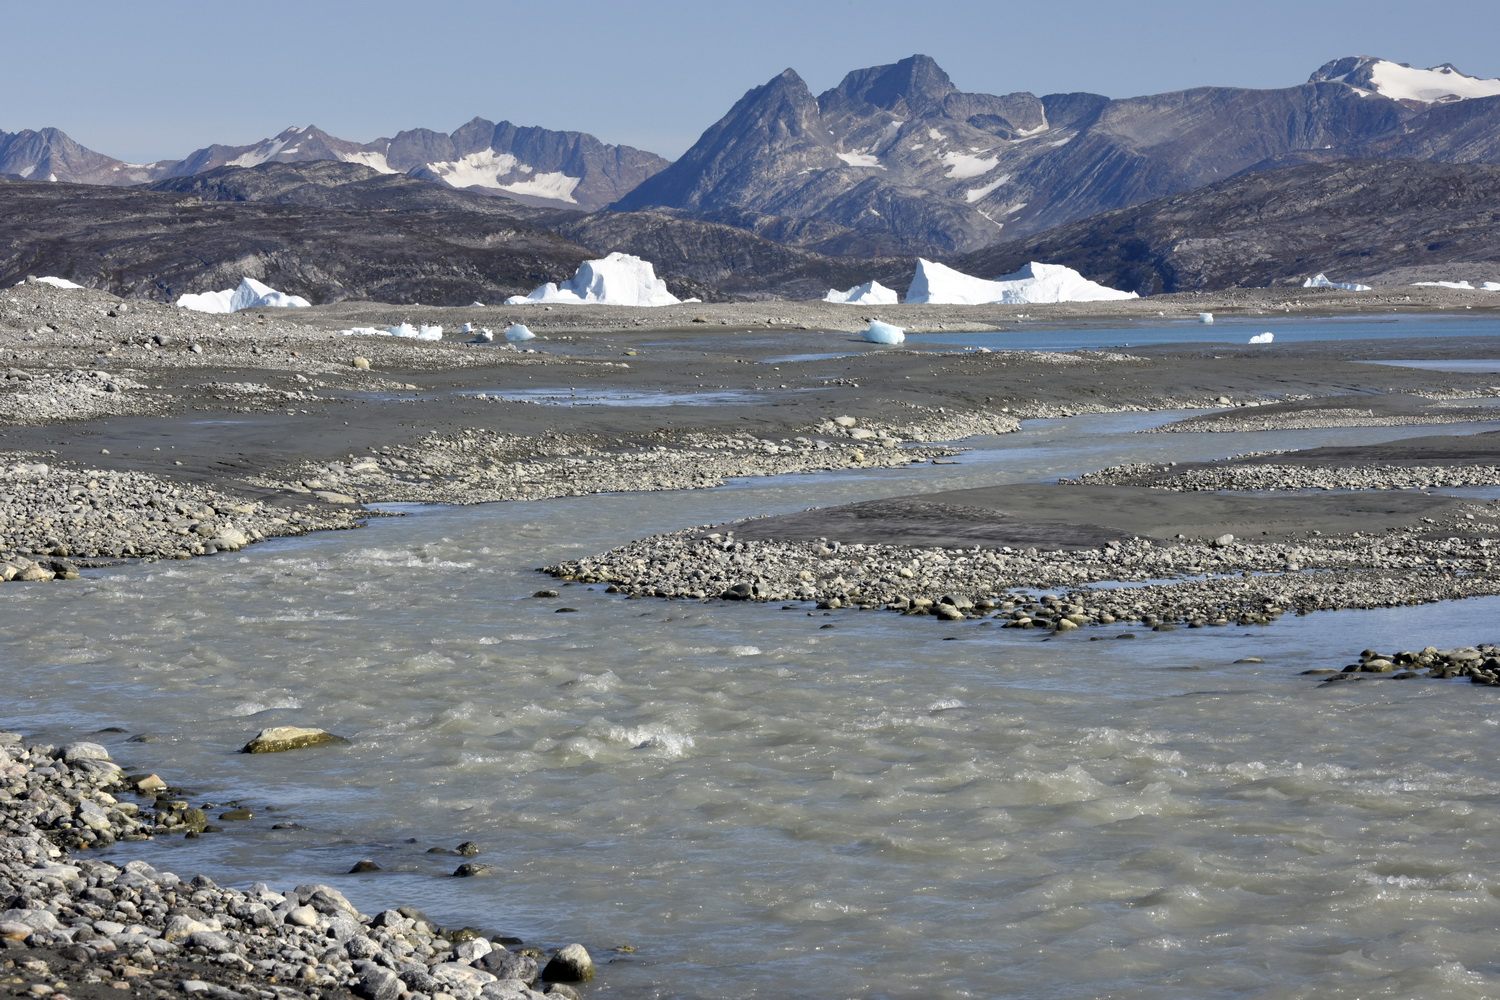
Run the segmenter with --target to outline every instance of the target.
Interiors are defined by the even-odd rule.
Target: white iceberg
[[[1213,312],[1202,312],[1198,314],[1198,320],[1200,324],[1213,324],[1215,321]]]
[[[1272,343],[1274,340],[1274,333],[1270,332],[1265,332],[1260,334],[1254,335],[1248,341],[1249,344],[1259,344]]]
[[[877,305],[896,305],[899,301],[898,293],[874,280],[842,292],[831,288],[824,297],[822,301],[841,304]]]
[[[1110,288],[1084,278],[1079,272],[1065,266],[1031,262],[1014,273],[995,280],[977,278],[938,263],[919,258],[913,280],[905,298],[905,303],[951,304],[997,304],[1014,305],[1079,301],[1100,301],[1134,299],[1139,295]]]
[[[274,307],[310,307],[310,302],[304,298],[284,293],[246,276],[236,289],[183,295],[174,303],[179,307],[210,313],[232,313],[247,309]]]
[[[494,341],[494,333],[488,328],[481,328],[474,333],[474,342],[479,343],[490,343]]]
[[[403,323],[389,328],[358,327],[339,331],[346,336],[383,336],[426,341],[441,341],[443,332],[443,327],[425,325],[415,327],[408,323]]]
[[[60,289],[82,289],[86,287],[81,285],[60,277],[52,276],[43,276],[33,279],[37,282],[50,285]],[[25,284],[24,279],[16,284]]]
[[[1413,283],[1414,286],[1437,287],[1458,290],[1475,290],[1473,285],[1465,279],[1460,281],[1435,281],[1419,282]]]
[[[535,335],[528,327],[523,324],[513,324],[504,331],[504,336],[507,341],[512,343],[529,341],[535,339]]]
[[[1326,274],[1320,272],[1314,277],[1305,280],[1302,287],[1307,288],[1333,288],[1351,291],[1371,291],[1371,286],[1356,283],[1334,282],[1327,278]]]
[[[619,305],[624,306],[661,306],[682,304],[680,300],[668,291],[664,282],[656,277],[652,263],[632,255],[616,252],[602,259],[586,261],[580,265],[574,277],[559,285],[550,282],[538,287],[526,296],[513,296],[505,300],[507,305],[521,305],[542,303]]]
[[[861,335],[864,341],[877,344],[894,345],[903,343],[905,339],[904,328],[880,321],[872,321],[869,326]]]
[[[1490,291],[1500,291],[1500,282],[1486,281],[1481,284],[1481,290]]]

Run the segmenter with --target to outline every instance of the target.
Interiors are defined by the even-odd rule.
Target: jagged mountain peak
[[[848,73],[838,86],[818,97],[819,107],[826,113],[865,107],[873,107],[898,113],[918,113],[937,104],[957,90],[946,72],[929,56],[917,54],[892,64],[857,70]]]
[[[1339,82],[1395,100],[1414,102],[1418,104],[1449,103],[1456,101],[1500,95],[1500,79],[1487,79],[1468,76],[1449,63],[1423,69],[1373,56],[1363,55],[1346,57],[1328,62],[1312,74],[1308,83]]]

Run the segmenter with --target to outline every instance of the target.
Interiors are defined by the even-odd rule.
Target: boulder
[[[263,729],[239,751],[250,754],[280,752],[328,743],[348,743],[347,739],[327,732],[321,729],[290,726],[283,726]]]

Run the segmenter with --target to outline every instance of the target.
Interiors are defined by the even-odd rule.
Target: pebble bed
[[[604,492],[679,490],[720,486],[731,478],[863,468],[894,468],[957,454],[963,449],[948,445],[910,445],[907,441],[943,441],[975,435],[1008,433],[1019,429],[1021,422],[1009,414],[919,412],[903,423],[863,423],[851,417],[837,417],[789,439],[695,433],[654,435],[663,443],[625,446],[619,441],[576,435],[554,435],[544,440],[481,430],[430,436],[416,446],[386,448],[342,462],[306,465],[289,473],[292,481],[260,476],[264,485],[321,494],[325,499],[370,502],[472,503],[540,499]]]
[[[1176,491],[1265,490],[1401,490],[1500,485],[1500,465],[1412,465],[1374,464],[1351,467],[1248,462],[1232,459],[1212,466],[1190,466],[1183,468],[1160,464],[1126,464],[1060,481],[1073,484],[1146,486]]]
[[[1321,676],[1323,685],[1368,679],[1372,675],[1404,680],[1422,677],[1441,679],[1467,678],[1474,684],[1500,687],[1500,647],[1493,645],[1478,645],[1441,650],[1428,646],[1419,651],[1406,651],[1384,654],[1372,649],[1362,651],[1357,662],[1339,669],[1319,668],[1304,671],[1304,675]]]
[[[1500,593],[1500,539],[1474,536],[1475,531],[1496,534],[1495,511],[1488,503],[1463,504],[1452,517],[1378,535],[1315,535],[1294,543],[1254,544],[1225,535],[1211,541],[1127,539],[1074,550],[917,548],[893,545],[743,540],[705,526],[639,540],[598,555],[545,567],[551,575],[637,596],[698,600],[720,599],[815,603],[822,608],[856,607],[957,620],[993,617],[1007,627],[1067,631],[1081,626],[1136,622],[1153,628],[1266,623],[1288,612],[1401,606]]]
[[[138,860],[119,865],[86,854],[118,841],[210,831],[205,813],[169,796],[170,791],[157,775],[127,775],[99,744],[26,745],[17,733],[0,733],[0,985],[13,995],[58,998],[133,995],[154,998],[196,996],[219,1000],[321,1000],[356,997],[366,1000],[520,1000],[581,995],[572,984],[592,978],[593,963],[582,945],[567,945],[551,955],[469,929],[445,930],[411,908],[389,909],[372,916],[360,914],[336,888],[312,883],[279,892],[260,882],[246,890],[221,887],[202,875],[185,879]],[[151,806],[131,801],[140,793],[158,795]]]
[[[124,559],[184,558],[235,551],[268,537],[298,535],[314,530],[353,527],[362,513],[312,502],[300,507],[275,506],[144,473],[60,467],[38,459],[38,455],[0,454],[0,580],[25,582],[76,578],[78,568]]]

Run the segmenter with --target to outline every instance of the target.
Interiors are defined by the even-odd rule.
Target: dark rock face
[[[751,91],[684,156],[616,203],[622,209],[664,208],[699,213],[732,211],[823,222],[883,238],[882,251],[936,254],[970,251],[1003,238],[1034,233],[1077,219],[1200,187],[1261,165],[1283,165],[1298,158],[1419,157],[1471,161],[1500,161],[1500,98],[1478,98],[1447,103],[1391,99],[1367,88],[1373,60],[1363,56],[1331,63],[1304,85],[1271,91],[1207,87],[1118,101],[1090,94],[994,96],[959,92],[931,59],[916,55],[893,65],[851,72],[840,85],[815,99],[792,70]]]
[[[353,298],[390,302],[459,305],[473,301],[496,302],[573,272],[591,253],[521,217],[535,212],[500,199],[442,190],[411,178],[379,176],[367,169],[338,164],[337,169],[366,171],[366,181],[328,189],[314,183],[292,184],[289,174],[250,178],[250,184],[281,185],[284,203],[206,200],[202,194],[0,180],[0,215],[6,219],[6,238],[0,241],[0,284],[8,285],[28,275],[58,275],[120,295],[170,301],[185,293],[234,287],[246,274],[317,303]],[[404,209],[388,207],[411,193],[419,205],[431,192],[444,195],[453,202]],[[375,210],[358,206],[365,198],[389,195],[387,207]],[[334,165],[274,165],[285,173]],[[325,201],[324,207],[293,202],[299,191],[308,202]],[[233,173],[256,175],[259,171],[230,169]]]
[[[129,164],[86,149],[56,129],[0,134],[0,173],[27,179],[110,185],[134,185],[200,174],[220,168],[330,161],[364,165],[381,173],[401,173],[487,194],[504,195],[530,204],[593,210],[614,201],[667,164],[663,157],[631,147],[608,145],[588,134],[497,124],[476,118],[450,135],[423,128],[362,144],[336,138],[311,125],[289,128],[274,137],[244,146],[210,145],[179,160],[165,160],[143,165]]]
[[[1104,284],[1144,294],[1294,284],[1323,271],[1335,280],[1388,285],[1425,280],[1500,280],[1500,165],[1391,161],[1345,161],[1254,172],[1184,194],[1078,221],[1029,238],[999,244],[952,261],[960,270],[985,277],[1005,274],[1033,259],[1065,264]]]

